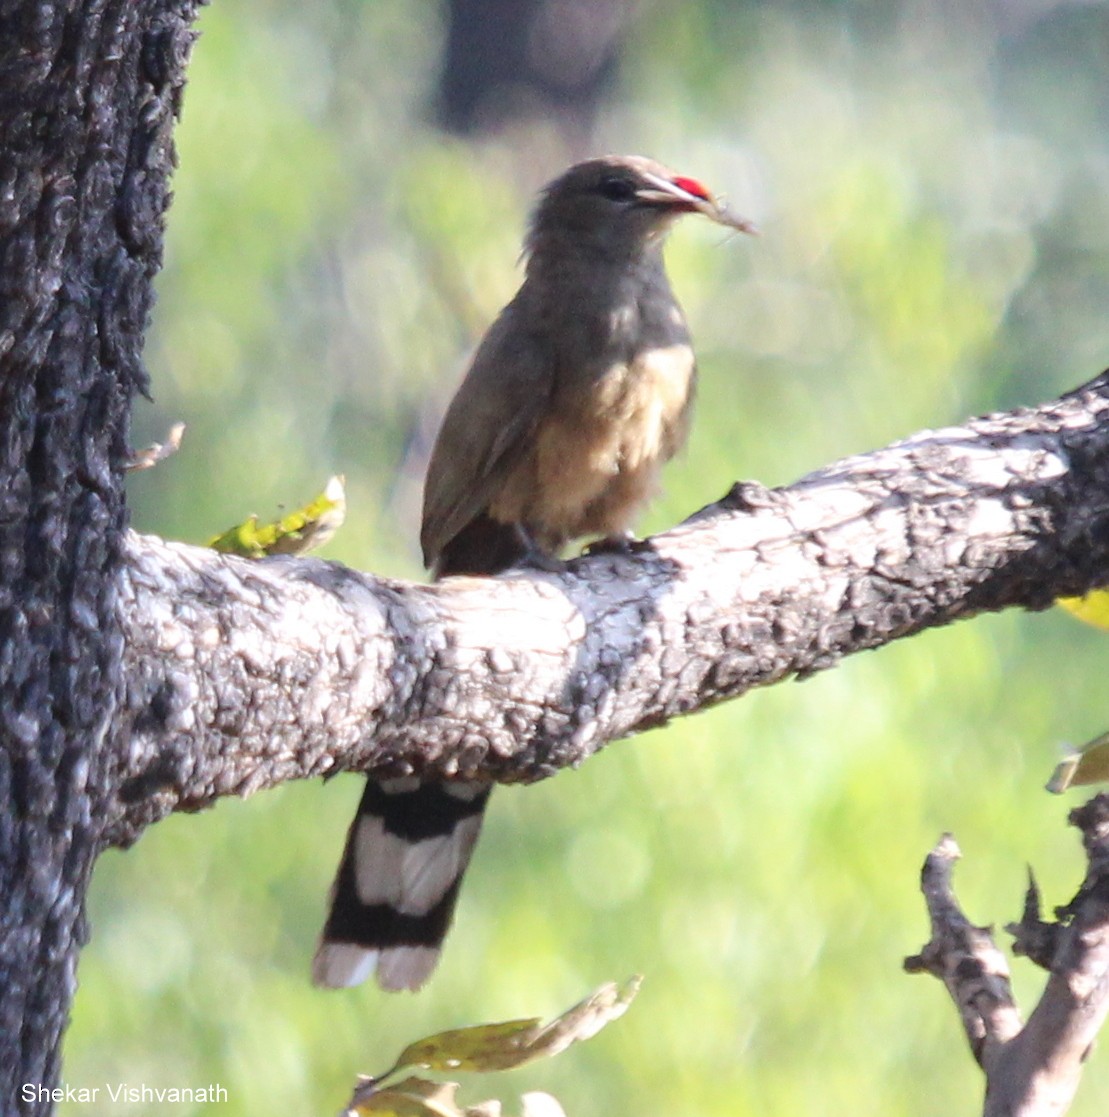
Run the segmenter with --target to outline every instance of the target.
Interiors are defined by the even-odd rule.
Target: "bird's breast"
[[[655,493],[659,469],[685,442],[694,377],[694,358],[689,344],[681,343],[641,350],[628,360],[612,360],[603,370],[579,379],[572,394],[563,395],[539,422],[530,459],[505,488],[492,510],[498,518],[528,523],[551,547],[568,538],[593,534],[617,534],[629,530],[638,510]]]
[[[634,469],[654,459],[668,460],[684,440],[685,417],[693,386],[694,360],[690,345],[680,343],[650,349],[636,355],[630,362],[615,362],[587,392],[583,417],[587,426],[595,425],[598,442],[606,446],[604,467],[609,473],[624,469]]]

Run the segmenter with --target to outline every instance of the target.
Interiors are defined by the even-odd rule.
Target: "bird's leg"
[[[514,566],[534,569],[550,573],[562,573],[566,567],[565,563],[541,545],[530,530],[522,522],[513,525],[523,553]]]

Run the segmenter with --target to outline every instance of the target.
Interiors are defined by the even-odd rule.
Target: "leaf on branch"
[[[481,1025],[442,1032],[413,1043],[403,1051],[394,1068],[417,1066],[433,1070],[460,1070],[481,1072],[511,1069],[539,1058],[556,1055],[575,1042],[590,1038],[608,1023],[622,1015],[638,991],[641,978],[636,975],[621,985],[611,982],[600,987],[589,997],[543,1027],[539,1018]]]
[[[558,1054],[574,1043],[591,1037],[624,1013],[637,992],[642,978],[634,975],[622,984],[606,983],[590,996],[544,1026],[539,1018],[500,1022],[441,1032],[409,1044],[385,1074],[359,1080],[345,1114],[372,1114],[387,1117],[500,1117],[500,1101],[492,1100],[462,1110],[454,1099],[458,1083],[436,1083],[412,1075],[395,1084],[383,1085],[384,1081],[400,1070],[416,1066],[432,1070],[498,1071],[515,1068],[537,1059]],[[523,1117],[565,1117],[559,1102],[549,1095],[534,1092],[523,1097]]]
[[[433,1070],[459,1070],[477,1072],[508,1069],[519,1064],[522,1054],[529,1050],[533,1038],[541,1029],[541,1018],[533,1018],[480,1025],[438,1033],[415,1042],[407,1047],[399,1057],[397,1067],[418,1066]]]
[[[1056,767],[1046,786],[1048,791],[1059,794],[1071,787],[1093,784],[1109,780],[1109,733],[1105,733],[1065,756]]]
[[[324,490],[309,503],[276,521],[260,524],[254,515],[210,540],[208,546],[217,551],[255,559],[277,554],[302,555],[321,546],[332,538],[345,519],[346,505],[344,482],[342,476],[332,476]]]

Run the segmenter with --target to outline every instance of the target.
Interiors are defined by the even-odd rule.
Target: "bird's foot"
[[[563,573],[566,569],[566,562],[538,548],[534,547],[528,550],[514,565],[513,569],[529,569],[549,573]]]
[[[606,555],[630,556],[644,549],[647,545],[645,541],[637,539],[630,531],[616,534],[607,535],[588,544],[584,549],[583,554],[590,556],[599,555]]]

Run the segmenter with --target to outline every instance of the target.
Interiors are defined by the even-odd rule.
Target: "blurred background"
[[[723,493],[737,477],[782,485],[834,459],[987,410],[1037,403],[1096,375],[1109,358],[1109,4],[1025,0],[635,3],[612,0],[320,0],[241,0],[204,9],[185,102],[164,272],[147,353],[156,399],[136,412],[135,445],[161,438],[174,420],[189,424],[181,452],[130,482],[135,527],[197,544],[253,511],[265,517],[310,499],[333,471],[347,475],[350,517],[325,556],[390,576],[422,578],[416,544],[422,471],[437,422],[476,339],[519,282],[518,245],[534,189],[577,157],[609,151],[647,153],[706,183],[762,227],[756,240],[688,220],[671,237],[669,270],[697,340],[703,379],[692,439],[642,530],[662,530]],[[1064,818],[1080,798],[1043,792],[1062,740],[1079,742],[1109,727],[1104,691],[1109,639],[1058,613],[992,616],[933,632],[612,747],[577,772],[496,794],[440,971],[419,997],[312,990],[307,970],[360,779],[286,787],[155,826],[131,852],[109,852],[98,866],[64,1075],[71,1084],[223,1085],[230,1095],[220,1115],[335,1113],[357,1073],[383,1070],[406,1041],[450,1026],[561,1011],[606,979],[645,974],[641,997],[618,1024],[556,1059],[468,1088],[468,1099],[549,1089],[571,1114],[927,1115],[977,1111],[982,1084],[940,984],[900,972],[928,935],[916,878],[922,857],[943,830],[954,830],[967,856],[956,877],[970,918],[1000,924],[1018,916],[1027,862],[1039,873],[1049,905],[1067,900],[1083,874],[1077,839]],[[1091,1117],[1109,1108],[1109,1053],[1095,1051],[1072,1113]],[[1018,962],[1016,988],[1030,1010],[1042,980]],[[105,1102],[63,1114],[140,1112]]]

